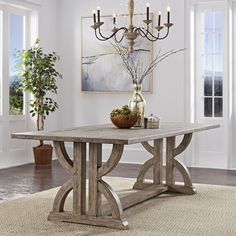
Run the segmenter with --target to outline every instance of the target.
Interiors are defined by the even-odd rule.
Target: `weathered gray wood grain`
[[[195,190],[192,184],[190,175],[187,169],[182,163],[178,162],[174,157],[184,151],[191,141],[192,133],[219,127],[219,125],[180,123],[162,123],[161,129],[145,129],[141,128],[123,129],[118,129],[110,125],[102,125],[88,126],[58,131],[44,132],[32,132],[12,134],[12,138],[42,140],[52,140],[54,144],[57,156],[63,168],[67,170],[72,177],[72,179],[65,183],[58,192],[54,201],[53,210],[48,217],[49,220],[58,221],[65,221],[93,225],[111,227],[121,229],[128,229],[128,223],[123,214],[123,209],[130,207],[167,191],[174,192],[179,192],[187,194],[194,194]],[[137,179],[134,189],[142,189],[135,193],[126,196],[120,200],[118,196],[110,186],[105,182],[101,178],[112,170],[118,163],[123,152],[124,144],[142,143],[145,149],[154,156],[144,164]],[[89,143],[89,177],[88,212],[86,212],[86,143]],[[102,143],[107,143],[114,144],[112,152],[106,164],[102,164]],[[163,138],[167,138],[166,153],[166,185],[162,185],[162,174],[163,142]],[[64,204],[67,196],[73,188],[73,213],[64,212]],[[184,179],[185,186],[179,186],[175,184],[173,170],[174,166],[178,169],[182,175]],[[69,157],[65,149],[64,142],[74,142],[74,163]],[[153,183],[145,183],[144,178],[146,171],[153,165]],[[107,200],[109,205],[108,210],[112,213],[111,217],[104,216],[102,213],[106,212],[106,207],[103,208],[101,198],[102,193]],[[179,135],[185,135],[179,147],[175,147],[175,138]],[[152,147],[147,141],[155,141]]]
[[[96,217],[98,214],[98,210],[100,207],[101,201],[100,192],[98,192],[98,168],[100,167],[102,156],[102,145],[98,143],[97,144],[93,143],[90,143],[89,146],[89,208],[88,215]]]
[[[74,151],[74,162],[73,167],[74,171],[73,182],[73,210],[74,214],[85,215],[86,213],[86,143],[74,143],[73,147]]]
[[[136,190],[134,191],[130,190],[128,195],[121,196],[118,191],[118,196],[122,205],[123,209],[124,210],[133,206],[137,204],[145,201],[152,198],[157,196],[167,191],[168,191],[168,186],[162,185],[155,185],[151,183],[149,183],[149,184],[145,189],[137,191]],[[103,213],[104,215],[108,215],[111,214],[111,210],[110,205],[109,203],[105,203],[102,207],[103,209]]]
[[[111,217],[107,216],[93,217],[94,216],[82,215],[76,215],[69,212],[61,212],[57,213],[52,211],[48,217],[48,220],[58,222],[66,222],[84,224],[98,226],[102,226],[110,228],[120,229],[123,230],[127,230],[129,227],[127,220],[125,218],[123,219],[115,219]]]
[[[72,142],[102,143],[117,144],[131,144],[149,141],[163,138],[170,137],[212,129],[220,127],[217,125],[185,123],[166,123],[162,122],[160,129],[146,129],[135,127],[137,128],[125,129],[118,129],[111,125],[99,125],[87,126],[56,131],[47,132],[43,131],[28,132],[22,133],[15,133],[10,136],[13,138],[22,139],[45,140]]]
[[[154,149],[153,166],[153,183],[156,185],[161,185],[162,183],[162,176],[163,154],[163,139],[157,139],[159,140],[154,140]]]

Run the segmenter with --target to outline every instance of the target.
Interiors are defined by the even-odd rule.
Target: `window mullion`
[[[215,96],[214,98],[215,92],[215,65],[214,67],[215,63],[215,53],[214,49],[215,47],[214,42],[215,32],[214,28],[215,30],[215,13],[213,13],[212,18],[213,16],[212,23],[212,34],[211,32],[212,36],[212,116],[214,119],[215,115]]]

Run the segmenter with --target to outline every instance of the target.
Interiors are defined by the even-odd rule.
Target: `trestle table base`
[[[55,198],[52,212],[48,215],[48,220],[55,221],[78,223],[97,226],[102,226],[119,229],[128,229],[129,225],[124,215],[123,210],[164,193],[169,193],[173,192],[177,193],[190,194],[196,193],[194,186],[193,188],[191,177],[187,168],[180,162],[175,157],[183,152],[187,147],[191,141],[192,133],[183,135],[185,136],[179,146],[175,148],[175,137],[168,137],[166,148],[166,168],[165,185],[163,182],[163,176],[162,172],[163,164],[163,139],[154,140],[152,147],[147,141],[142,143],[143,147],[152,155],[152,158],[145,162],[141,169],[133,188],[134,193],[119,197],[109,184],[105,182],[102,178],[109,173],[116,167],[120,160],[125,146],[121,144],[114,144],[110,157],[106,163],[102,163],[102,144],[98,143],[89,143],[89,177],[88,198],[86,198],[86,143],[80,143],[74,142],[74,160],[72,161],[68,155],[64,146],[64,142],[60,141],[54,141],[54,145],[57,157],[63,168],[71,175],[71,179],[61,186]],[[70,191],[73,191],[73,212],[65,212],[64,207],[65,201]],[[182,176],[184,181],[184,185],[176,185],[174,177],[174,167],[178,170]],[[153,168],[153,182],[145,182],[145,175],[150,168]],[[102,195],[106,198],[107,203],[102,204]]]

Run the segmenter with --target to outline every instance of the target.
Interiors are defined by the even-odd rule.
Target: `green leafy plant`
[[[59,57],[55,52],[49,53],[44,53],[42,48],[39,46],[40,41],[38,38],[35,43],[30,49],[24,50],[20,52],[20,57],[21,61],[19,64],[20,73],[19,76],[22,80],[22,85],[24,90],[32,94],[33,98],[30,102],[30,112],[32,117],[37,116],[37,127],[38,131],[44,130],[44,121],[48,115],[58,109],[58,105],[56,101],[52,98],[48,97],[48,93],[57,94],[58,87],[56,83],[58,78],[62,79],[62,75],[59,73],[55,67]],[[42,140],[39,145],[43,145]]]
[[[10,85],[10,102],[10,106],[9,110],[10,114],[15,115],[22,115],[23,107],[23,93],[21,87],[21,81],[17,76],[16,78]]]
[[[123,105],[125,106],[121,106],[123,107],[119,109],[114,109],[110,114],[111,117],[122,116],[136,115],[135,116],[137,115],[136,112],[129,110],[131,109],[127,106],[129,105]]]

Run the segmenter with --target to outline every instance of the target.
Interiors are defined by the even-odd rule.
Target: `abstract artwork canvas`
[[[123,67],[121,59],[112,45],[113,40],[105,41],[100,41],[95,37],[94,30],[90,27],[93,23],[93,17],[82,17],[82,46],[81,71],[82,75],[81,88],[82,92],[127,92],[132,91],[132,80]],[[146,40],[139,36],[135,41],[134,54],[139,54],[142,67],[146,68],[152,60],[152,44],[150,41]],[[104,16],[101,20],[105,22],[102,28],[103,35],[110,35],[113,27],[113,20],[112,16]],[[152,92],[152,73],[146,77],[142,85],[142,91],[147,92]],[[128,21],[127,15],[119,15],[117,18],[117,25],[126,26]],[[134,15],[134,24],[143,24],[142,20],[146,17],[142,14]],[[125,39],[121,42],[124,47],[126,46]],[[121,33],[117,38],[122,37]]]

